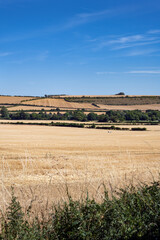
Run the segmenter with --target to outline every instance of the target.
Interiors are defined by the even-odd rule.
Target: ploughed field
[[[141,181],[147,182],[158,178],[158,174],[160,167],[160,126],[147,126],[147,131],[142,132],[134,131],[111,131],[95,129],[62,128],[60,127],[24,125],[0,125],[0,181],[0,204],[3,205],[9,195],[8,191],[11,185],[14,185],[22,200],[29,198],[29,191],[35,191],[38,197],[42,198],[42,203],[46,199],[55,199],[55,201],[63,197],[64,191],[64,186],[67,184],[75,197],[79,196],[86,187],[94,194],[100,194],[97,190],[101,183],[106,183],[107,187],[121,186],[127,183]]]

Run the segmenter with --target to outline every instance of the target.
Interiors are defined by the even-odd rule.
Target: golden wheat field
[[[94,129],[62,128],[62,127],[16,125],[0,125],[0,185],[0,202],[1,206],[7,203],[7,200],[10,195],[9,190],[13,184],[21,201],[27,204],[32,195],[37,196],[39,204],[50,201],[57,201],[64,197],[64,186],[68,185],[73,195],[77,197],[87,188],[94,194],[100,194],[96,191],[102,183],[118,187],[131,181],[133,182],[142,181],[146,182],[158,178],[158,174],[160,167],[160,126],[147,126],[147,131],[143,132],[121,131],[110,131]]]
[[[33,105],[48,106],[58,108],[56,107],[67,108],[75,108],[73,109],[82,108],[86,108],[91,109],[95,108],[92,104],[88,103],[82,103],[68,102],[63,99],[55,99],[49,98],[46,98],[42,99],[38,99],[31,101],[27,101],[28,106],[29,105]],[[25,102],[24,103],[25,105]]]
[[[17,111],[22,110],[27,111],[25,110],[29,111],[28,110],[32,111],[35,110],[40,111],[42,109],[46,110],[50,110],[53,108],[48,107],[44,107],[30,106],[21,105],[19,106],[12,106],[7,109],[10,111]]]
[[[68,103],[63,100],[59,99],[56,99],[56,103],[52,101],[53,102],[48,103],[49,104],[51,104],[52,107],[45,107],[29,106],[22,105],[20,106],[12,106],[8,107],[7,105],[5,106],[9,108],[7,109],[10,111],[17,110],[15,111],[24,110],[35,110],[39,111],[42,109],[46,110],[50,110],[54,109],[58,107],[62,110],[72,110],[78,108],[86,108],[86,109],[94,111],[94,110],[98,111],[98,110],[102,111],[102,110],[106,111],[107,110],[140,110],[145,111],[149,109],[152,110],[160,110],[160,104],[156,104],[138,105],[131,105],[125,106],[127,105],[122,106],[112,105],[106,105],[98,104],[99,108],[95,108],[93,105],[85,103],[82,104],[78,103]],[[33,104],[33,102],[36,106],[38,100],[34,101],[27,101],[27,104]],[[40,102],[40,106],[42,104],[48,104],[43,102],[42,101],[41,103],[42,99]],[[102,112],[97,112],[97,114],[102,114]],[[24,104],[26,103],[25,101]]]
[[[18,97],[14,96],[0,96],[0,104],[18,104],[22,102],[23,101],[27,101],[31,99],[36,99],[36,97],[20,97],[16,96]]]

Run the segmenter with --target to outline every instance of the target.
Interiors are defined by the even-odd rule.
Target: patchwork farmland
[[[1,134],[0,143],[0,171],[1,187],[0,191],[1,197],[1,207],[4,207],[9,198],[9,188],[14,184],[17,193],[24,205],[29,197],[29,189],[42,192],[39,196],[46,196],[44,203],[48,198],[57,201],[66,196],[65,188],[66,184],[69,186],[70,190],[74,197],[80,197],[82,191],[87,187],[93,195],[100,199],[101,187],[97,193],[97,189],[103,181],[109,188],[109,184],[120,187],[131,181],[135,183],[138,181],[149,182],[154,178],[158,180],[158,174],[160,165],[160,149],[159,145],[160,137],[160,128],[159,124],[153,125],[145,124],[146,131],[122,131],[99,129],[98,126],[111,126],[113,123],[107,123],[91,121],[89,122],[80,122],[77,124],[84,124],[84,129],[50,126],[41,126],[36,124],[47,124],[52,122],[56,123],[56,120],[19,120],[26,125],[19,125],[17,120],[10,120],[0,119],[0,130]],[[140,109],[144,111],[149,109],[158,110],[160,106],[159,102],[159,97],[150,97],[143,98],[144,104],[140,104],[141,98],[139,95],[137,102],[138,105],[133,104],[135,100],[136,96],[131,96],[130,101],[132,105],[113,105],[106,104],[108,100],[114,99],[114,104],[118,96],[101,96],[102,105],[97,101],[97,96],[81,97],[77,96],[71,97],[71,96],[47,98],[31,97],[8,97],[0,96],[0,101],[1,107],[5,106],[9,112],[17,112],[21,110],[29,112],[37,112],[42,110],[50,112],[55,111],[55,115],[59,111],[66,112],[70,110],[83,109],[86,113],[92,111],[99,115],[105,113],[105,109],[120,110],[127,110]],[[114,123],[121,128],[128,129],[134,128],[133,123],[127,123]],[[76,121],[61,120],[62,123],[76,123]],[[140,128],[144,127],[140,122],[135,128]],[[87,129],[94,124],[97,129]],[[26,193],[25,198],[22,197],[22,193]],[[14,121],[18,123],[13,125]],[[33,126],[25,124],[34,124]]]

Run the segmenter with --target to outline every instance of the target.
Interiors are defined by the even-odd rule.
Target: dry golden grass
[[[14,185],[18,196],[23,204],[28,204],[31,199],[35,197],[35,209],[38,209],[37,204],[46,206],[47,201],[55,201],[65,198],[65,184],[67,183],[73,196],[78,198],[87,187],[91,193],[99,197],[101,191],[97,190],[102,182],[118,187],[131,181],[150,181],[152,177],[157,178],[160,165],[160,126],[147,126],[148,131],[142,132],[118,131],[109,131],[94,129],[82,129],[40,126],[4,125],[0,125],[1,138],[0,139],[0,185],[0,206],[3,207],[10,195],[9,192],[10,185]]]
[[[21,97],[7,96],[0,96],[0,104],[18,104],[22,102],[23,101],[24,101],[36,98],[37,97]]]
[[[14,105],[10,105],[6,104],[8,105],[2,104],[1,103],[0,108],[4,107],[9,108],[13,106]]]
[[[49,98],[45,98],[43,99],[39,99],[31,101],[28,101],[27,104],[32,105],[38,105],[42,106],[41,105],[45,106],[64,108],[71,108],[69,109],[75,108],[73,109],[82,108],[91,108],[91,109],[95,108],[92,104],[84,103],[85,104],[70,102],[68,102],[63,99],[55,99]]]
[[[66,104],[64,105],[63,103],[61,106],[61,99],[57,99],[55,100],[60,103],[57,106],[57,102],[54,106],[55,107],[46,107],[28,106],[22,106],[24,105],[18,106],[13,106],[8,108],[9,111],[16,110],[16,111],[21,110],[35,110],[40,111],[41,109],[48,110],[54,109],[58,107],[62,110],[72,110],[78,108],[85,108],[89,109],[93,111],[96,109],[96,111],[100,110],[99,112],[95,112],[99,115],[105,113],[105,111],[110,110],[140,110],[145,111],[149,109],[152,110],[159,110],[160,112],[160,104],[142,105],[127,105],[129,106],[123,105],[119,106],[115,105],[104,105],[98,104],[99,108],[96,108],[92,105],[88,106],[88,104],[71,103],[69,107],[68,108]],[[26,103],[32,104],[32,101],[30,101]],[[34,102],[36,106],[37,99],[35,102],[34,100]],[[104,110],[104,112],[100,112],[103,110]],[[6,107],[8,107],[7,104]],[[25,105],[25,102],[24,103]],[[65,106],[67,107],[64,107]]]
[[[7,109],[10,111],[14,111],[25,110],[29,111],[27,110],[32,110],[30,111],[35,110],[40,111],[42,109],[46,110],[50,110],[53,108],[48,107],[44,107],[30,106],[26,106],[20,105],[22,106],[13,106]]]
[[[25,110],[33,112],[32,111],[34,110],[39,111],[43,109],[46,110],[50,110],[54,109],[54,110],[57,108],[53,107],[44,107],[30,106],[26,106],[20,105],[22,106],[12,106],[7,109],[10,111],[17,111],[22,110],[27,111]],[[66,112],[64,111],[73,110],[73,108],[66,108],[68,109],[61,107],[60,108],[61,111],[62,109],[64,114]],[[99,110],[97,108],[95,113],[99,115],[102,114],[106,113],[105,112],[104,110],[104,112],[98,111],[100,112],[96,112]],[[87,114],[90,112],[85,112],[83,113]],[[92,110],[92,111],[95,110],[95,107],[93,110],[91,109],[89,110]],[[7,104],[6,107],[8,107]]]

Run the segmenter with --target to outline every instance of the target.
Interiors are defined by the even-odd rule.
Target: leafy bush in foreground
[[[69,200],[61,206],[55,207],[48,222],[41,221],[35,218],[31,224],[27,220],[16,197],[12,193],[12,200],[7,210],[6,214],[2,217],[0,239],[9,240],[15,239],[20,240],[39,240],[43,239],[76,240],[135,240],[156,240],[160,239],[160,191],[159,182],[154,182],[150,185],[144,185],[137,188],[132,186],[128,188],[119,190],[110,200],[106,191],[104,194],[104,199],[102,203],[97,203],[95,200],[88,197],[84,200],[78,201],[74,201],[69,195]]]

